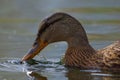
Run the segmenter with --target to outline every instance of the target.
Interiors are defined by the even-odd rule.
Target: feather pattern
[[[83,49],[84,48],[68,48],[66,53],[65,56],[65,64],[68,66],[74,66],[85,69],[94,68],[108,69],[109,68],[114,69],[112,68],[119,69],[120,67],[120,41],[119,41],[115,42],[115,43],[111,45],[106,47],[103,49],[96,51],[95,51],[90,47],[87,48],[87,47]]]

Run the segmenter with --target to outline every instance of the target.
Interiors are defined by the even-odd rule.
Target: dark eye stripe
[[[41,22],[39,27],[40,27],[38,31],[37,37],[38,36],[40,36],[46,29],[46,27],[47,29],[50,24],[47,24],[47,20],[46,19]]]
[[[64,16],[67,16],[61,13],[56,13],[47,18],[43,20],[40,24],[37,36],[39,36],[40,38],[41,35],[50,25],[55,23],[61,20],[61,18],[62,20]]]
[[[37,39],[36,37],[35,42],[39,39],[43,32],[45,32],[46,29],[51,25],[61,20],[66,16],[68,15],[64,13],[56,13],[54,14],[49,17],[45,19],[40,23],[37,35]]]

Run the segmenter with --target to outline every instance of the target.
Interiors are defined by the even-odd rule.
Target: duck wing
[[[118,41],[117,41],[110,45],[98,51],[100,54],[103,54],[103,59],[104,65],[110,68],[115,68],[113,69],[120,68],[120,40]]]

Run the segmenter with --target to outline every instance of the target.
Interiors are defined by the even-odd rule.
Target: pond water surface
[[[49,61],[48,63],[40,63],[33,65],[29,66],[24,63],[24,64],[19,63],[19,62],[31,46],[36,36],[39,22],[47,16],[55,12],[60,12],[60,11],[69,13],[80,21],[84,27],[88,35],[89,40],[91,44],[95,49],[99,49],[104,47],[108,45],[117,40],[120,40],[120,0],[34,0],[36,1],[30,0],[0,0],[0,53],[0,80],[120,80],[120,72],[118,71],[111,71],[93,70],[89,70],[69,69],[64,67],[64,65],[56,64],[60,59],[62,55],[64,55],[67,45],[65,42],[55,43],[48,46],[42,51],[40,55],[36,56],[35,59]]]

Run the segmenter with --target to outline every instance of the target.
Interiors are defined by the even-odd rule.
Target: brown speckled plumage
[[[23,60],[27,60],[34,57],[37,53],[38,55],[38,51],[40,52],[46,45],[47,46],[46,44],[49,44],[54,42],[65,41],[68,43],[68,48],[65,54],[64,61],[65,65],[67,66],[74,67],[78,67],[84,69],[119,69],[120,67],[120,41],[117,41],[109,46],[106,47],[102,49],[98,50],[97,51],[92,48],[88,41],[86,33],[81,24],[73,17],[65,13],[56,13],[43,20],[40,24],[40,28],[39,28],[37,37],[34,43],[33,47],[28,53],[28,55],[24,56]],[[41,45],[42,43],[42,47]],[[45,46],[43,45],[45,44]],[[32,54],[34,55],[31,55]]]

